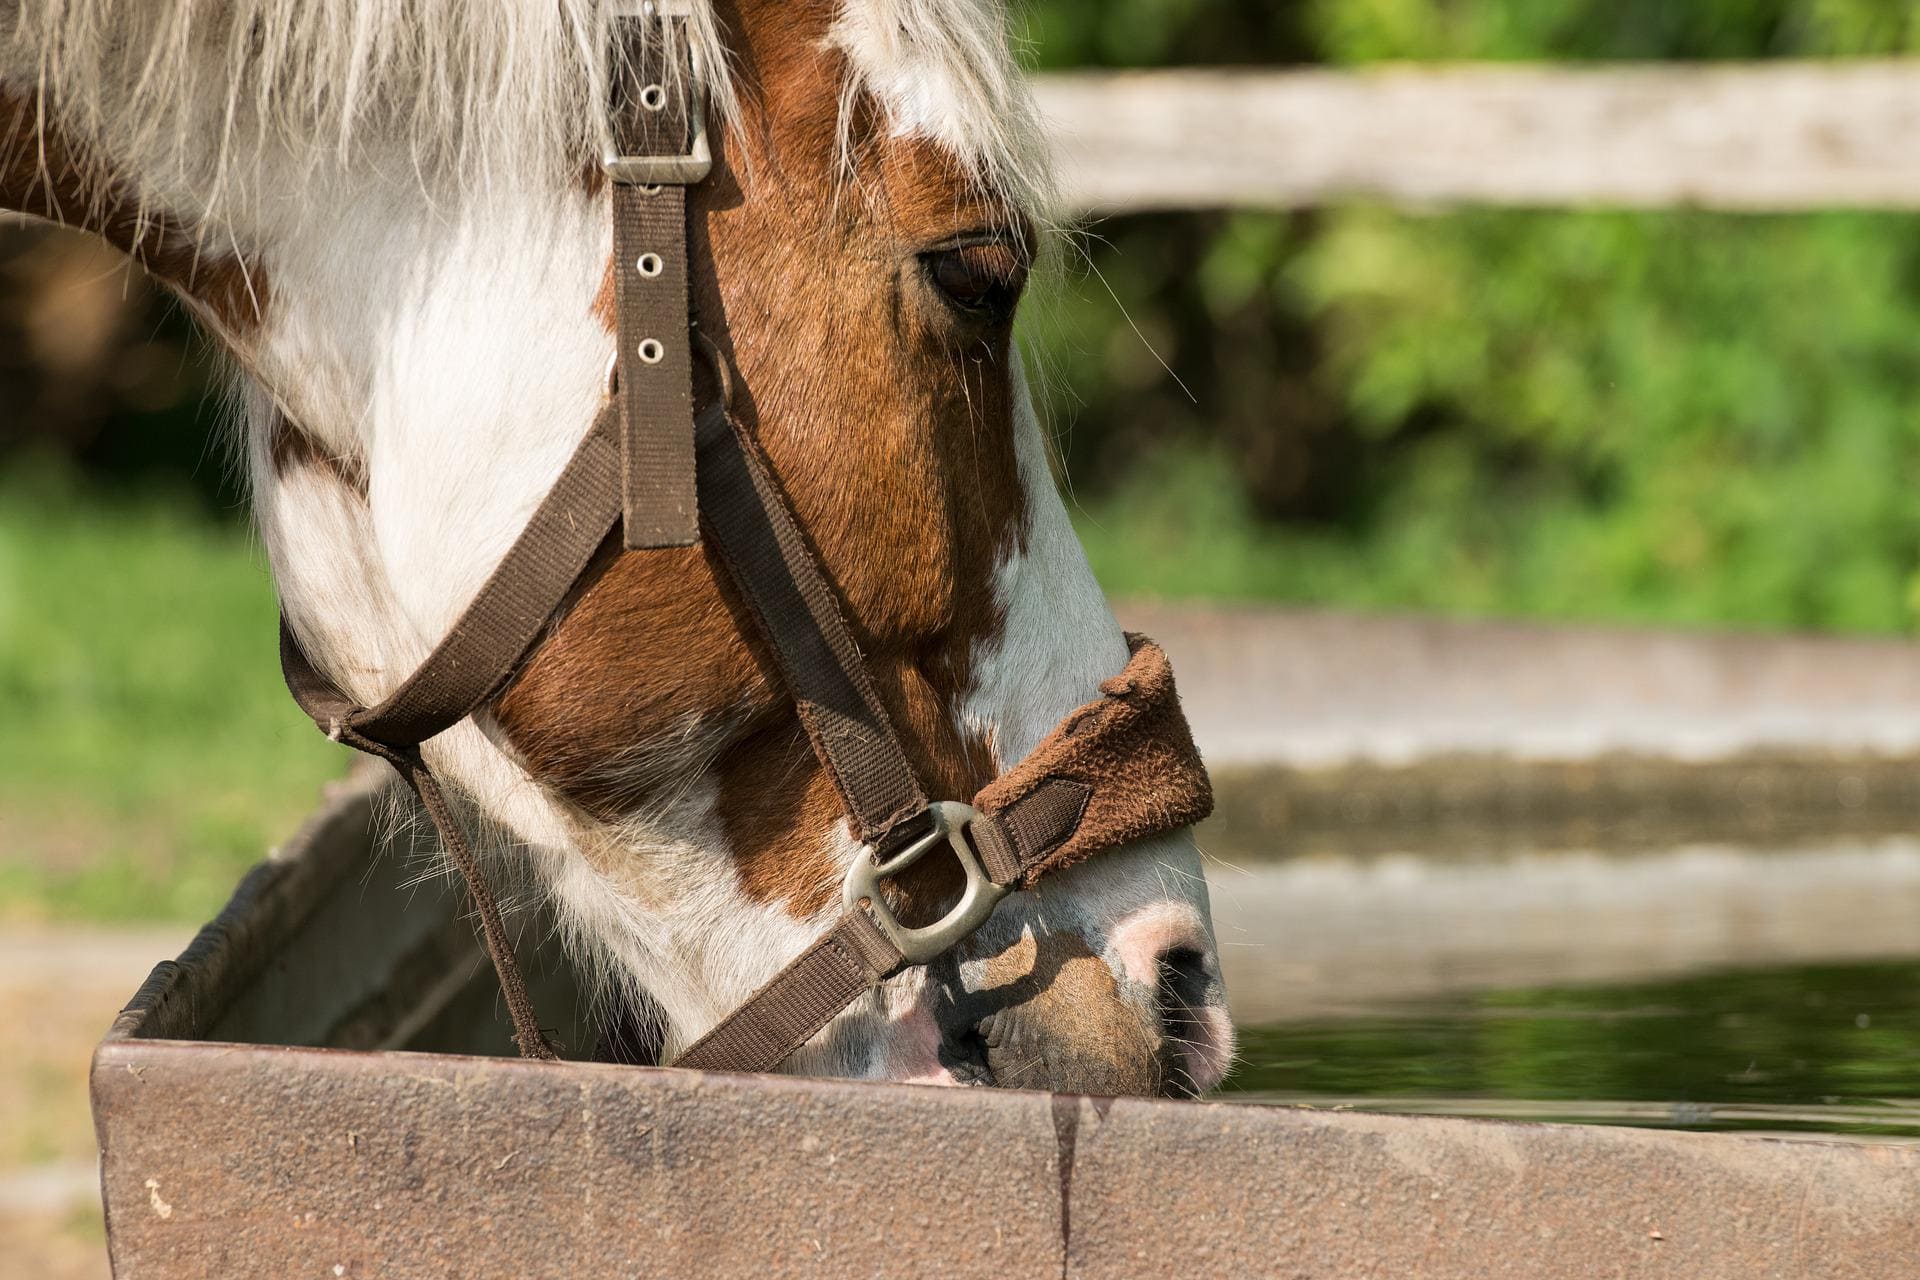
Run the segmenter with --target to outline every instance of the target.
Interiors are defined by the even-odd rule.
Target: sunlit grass
[[[197,919],[215,911],[242,870],[290,832],[315,802],[318,786],[345,768],[342,753],[319,737],[288,699],[277,670],[274,597],[264,561],[241,520],[220,521],[199,513],[195,504],[164,495],[110,496],[81,487],[57,467],[14,463],[0,479],[0,918]]]

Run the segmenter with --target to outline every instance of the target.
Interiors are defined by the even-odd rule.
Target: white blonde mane
[[[565,180],[599,150],[608,54],[603,36],[610,0],[0,0],[0,26],[35,63],[1,71],[32,78],[70,130],[152,170],[198,174],[206,211],[215,210],[267,147],[292,157],[350,162],[363,148],[399,149],[420,177],[436,189],[472,190],[498,182]],[[845,0],[828,42],[844,52],[849,70],[843,105],[864,89],[882,105],[894,132],[923,134],[944,143],[998,189],[1030,209],[1045,191],[1035,110],[1009,47],[1003,0]],[[710,87],[711,111],[731,121],[737,107],[722,28],[709,3],[694,5],[692,52]],[[219,122],[213,173],[206,173],[208,120]]]

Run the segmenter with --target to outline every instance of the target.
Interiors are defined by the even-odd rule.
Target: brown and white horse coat
[[[244,433],[257,513],[286,612],[307,651],[355,698],[377,702],[427,654],[516,535],[596,414],[611,352],[607,197],[593,164],[606,71],[597,0],[220,0],[0,0],[0,204],[92,228],[145,262],[186,298],[243,370]],[[759,437],[838,590],[886,703],[938,795],[966,797],[1025,752],[1126,663],[1127,649],[1057,496],[1008,317],[1036,241],[1038,134],[994,0],[739,0],[698,9],[696,59],[712,88],[719,165],[691,200],[695,316],[734,361],[740,414]],[[581,957],[659,1009],[668,1053],[699,1035],[823,929],[856,846],[770,665],[700,547],[609,557],[490,712],[429,743],[428,757],[498,833],[492,864],[532,871]],[[1115,851],[1008,900],[955,959],[896,977],[792,1059],[791,1071],[1138,1093],[1211,1086],[1231,1054],[1203,882],[1190,835]],[[910,889],[925,904],[953,888],[935,874]]]

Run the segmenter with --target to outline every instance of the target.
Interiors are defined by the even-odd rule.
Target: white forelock
[[[844,152],[853,96],[863,89],[884,107],[894,135],[928,137],[971,165],[975,176],[1027,212],[1042,212],[1052,201],[1051,185],[1036,105],[1010,48],[1003,0],[846,0],[828,38],[848,59],[850,74],[844,85],[840,121]]]

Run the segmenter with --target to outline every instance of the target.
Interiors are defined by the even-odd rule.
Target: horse
[[[232,375],[240,451],[287,629],[327,678],[369,707],[423,661],[512,545],[597,415],[614,353],[616,296],[603,147],[614,0],[142,0],[0,0],[0,205],[101,236],[164,283],[212,337]],[[1050,235],[1042,129],[1018,68],[1000,0],[699,0],[685,8],[686,61],[701,83],[713,171],[687,195],[692,317],[730,364],[735,398],[829,579],[876,689],[929,788],[964,797],[1017,763],[1129,661],[1129,645],[1090,570],[1059,495],[1012,324],[1029,276]],[[820,934],[862,849],[759,640],[736,623],[736,592],[699,545],[600,555],[511,677],[479,712],[424,744],[424,760],[449,784],[487,867],[545,899],[569,952],[605,986],[612,1008],[645,1009],[660,1058],[694,1042]],[[1234,1049],[1201,865],[1190,828],[1136,841],[1009,896],[958,950],[875,985],[781,1066],[815,1076],[1161,1096],[1200,1094],[1223,1080]],[[958,887],[935,868],[900,880],[907,899],[939,905]]]

